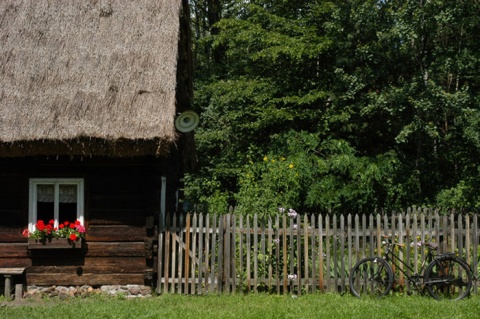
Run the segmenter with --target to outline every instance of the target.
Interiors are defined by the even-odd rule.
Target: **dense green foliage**
[[[313,294],[301,296],[283,296],[263,294],[255,295],[237,295],[227,296],[215,295],[201,296],[167,295],[145,299],[126,300],[109,298],[93,298],[66,300],[44,300],[31,302],[27,300],[22,301],[21,305],[5,305],[0,301],[0,318],[5,319],[40,319],[55,317],[66,319],[80,318],[125,319],[164,318],[168,319],[197,318],[221,319],[240,318],[244,319],[251,318],[293,318],[297,319],[312,318],[409,318],[444,318],[448,319],[461,318],[478,318],[480,307],[478,296],[456,302],[440,302],[432,298],[419,296],[396,296],[380,299],[360,300],[349,295],[341,296],[337,294]]]
[[[211,211],[225,211],[228,205],[236,205],[244,212],[275,213],[278,207],[292,207],[301,212],[370,212],[376,209],[397,209],[413,205],[466,209],[480,209],[480,199],[477,190],[480,185],[480,40],[480,2],[472,0],[459,1],[417,0],[349,0],[343,1],[299,0],[191,0],[195,61],[195,107],[201,114],[201,126],[195,131],[199,158],[199,169],[186,177],[186,194],[193,202],[208,204]]]

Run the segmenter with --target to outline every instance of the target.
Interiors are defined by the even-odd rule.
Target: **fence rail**
[[[425,247],[417,244],[432,241],[439,243],[440,252],[454,251],[471,265],[475,279],[478,275],[478,246],[480,233],[477,214],[456,214],[440,215],[437,211],[410,209],[403,213],[396,214],[348,215],[298,215],[294,218],[284,215],[266,220],[259,219],[257,215],[252,216],[195,214],[173,216],[159,232],[158,247],[158,293],[201,294],[213,293],[266,292],[282,294],[296,294],[318,292],[348,292],[348,277],[350,270],[357,261],[367,256],[382,255],[382,234],[393,236],[398,243],[406,244],[399,252],[400,258],[417,271],[425,253]],[[402,286],[403,278],[399,272],[397,282]],[[477,293],[477,281],[472,292]]]

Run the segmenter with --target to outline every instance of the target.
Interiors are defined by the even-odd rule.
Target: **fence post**
[[[268,226],[267,230],[268,234],[267,243],[267,254],[269,259],[274,257],[273,256],[272,248],[273,244],[273,238],[272,220],[270,216],[268,219]],[[268,290],[271,290],[273,286],[273,271],[272,264],[270,261],[268,264],[268,279],[267,284]]]
[[[190,253],[189,255],[190,247],[190,221],[191,223],[190,217],[191,217],[190,213],[187,213],[186,218],[185,236],[184,263],[184,294],[188,294],[189,281],[190,259]]]
[[[331,265],[330,260],[331,262],[330,246],[331,242],[330,241],[331,234],[330,233],[330,216],[326,214],[325,223],[325,238],[326,256],[326,260],[325,283],[327,291],[331,291],[332,290],[331,279]]]
[[[261,285],[266,285],[266,244],[265,231],[266,233],[265,224],[265,218],[261,218],[260,231],[260,245],[262,258],[261,259],[261,272],[260,281]]]
[[[324,259],[323,244],[324,243],[323,238],[324,234],[323,233],[323,219],[321,215],[319,215],[318,218],[318,226],[319,246],[319,288],[321,292],[325,292],[324,285],[324,274],[323,263]]]
[[[231,247],[229,248],[231,251],[231,258],[230,262],[231,266],[231,273],[230,275],[232,279],[232,291],[235,295],[237,288],[237,271],[236,266],[237,262],[236,247],[237,240],[236,239],[237,234],[236,219],[236,215],[235,215],[232,210],[231,217],[231,232],[230,237]]]
[[[465,259],[469,265],[471,261],[470,258],[470,238],[471,240],[470,233],[470,220],[469,215],[465,215],[465,248],[466,254]]]
[[[231,242],[230,238],[231,234],[231,214],[229,213],[223,218],[226,218],[226,222],[224,234],[224,247],[223,251],[224,259],[224,292],[229,293],[231,292],[231,286],[232,282],[231,273]]]
[[[243,215],[239,215],[239,227],[238,232],[239,242],[239,254],[238,261],[239,259],[238,268],[237,267],[236,269],[235,276],[237,273],[237,268],[243,276],[245,270],[243,254],[244,253],[243,249],[244,249],[243,237],[244,232]],[[244,285],[244,283],[242,277],[240,277],[242,281],[238,284],[242,286]],[[245,248],[248,249],[248,247]]]
[[[332,233],[333,249],[333,258],[334,262],[333,267],[334,283],[334,287],[335,291],[338,291],[339,284],[338,283],[338,253],[337,240],[338,236],[337,231],[337,215],[333,215]]]
[[[196,271],[197,267],[197,245],[202,240],[197,240],[197,235],[198,237],[201,231],[198,227],[198,219],[197,213],[194,213],[192,223],[190,227],[191,229],[191,252],[192,250],[190,277],[191,275],[190,291],[191,295],[196,293],[196,283],[199,276],[201,272],[200,265],[199,263],[198,267],[198,271]]]
[[[218,235],[218,257],[217,262],[218,260],[217,281],[217,285],[218,293],[223,293],[224,285],[223,287],[224,273],[224,245],[225,225],[224,216],[220,216],[219,220]]]
[[[308,215],[304,215],[304,221],[303,234],[304,238],[303,239],[304,247],[303,252],[304,250],[304,269],[303,273],[304,281],[303,285],[305,289],[305,290],[308,294],[309,288],[309,266],[308,268],[309,262],[309,256],[308,241],[309,233],[308,229],[309,225],[308,220]],[[299,294],[300,294],[302,290],[300,286],[299,290]]]
[[[275,218],[275,241],[274,239],[276,251],[275,252],[275,258],[277,267],[275,267],[276,288],[277,294],[277,295],[280,294],[280,271],[279,267],[280,263],[280,238],[281,234],[280,229],[279,218],[278,213]]]
[[[204,220],[204,216],[200,213],[198,216],[198,245],[199,249],[198,256],[199,254],[198,261],[199,259],[198,266],[198,275],[197,290],[197,294],[201,294],[201,289],[202,285],[205,285],[204,280],[206,273],[204,273],[204,267],[203,263],[204,255],[203,256],[204,248],[204,240],[205,240],[203,224]]]
[[[352,224],[352,218],[351,214],[348,214],[347,217],[347,238],[348,254],[347,273],[350,273],[350,271],[352,267]]]
[[[301,245],[301,232],[302,234],[301,227],[301,216],[297,214],[296,219],[296,229],[294,229],[295,233],[296,233],[297,255],[297,259],[298,261],[302,260]],[[296,282],[297,290],[297,294],[301,294],[301,283],[303,275],[300,265],[297,265],[297,269],[296,276],[297,274]]]
[[[311,291],[314,292],[317,290],[316,287],[316,280],[315,280],[317,272],[316,273],[317,265],[316,244],[315,246],[316,240],[315,241],[316,236],[316,224],[315,217],[312,213],[310,216],[310,227],[308,231],[310,236],[310,240],[311,250],[310,248],[312,259],[312,266],[310,274],[311,274],[310,279],[311,277]]]
[[[256,214],[254,215],[253,228],[253,238],[254,244],[253,242],[254,251],[253,258],[254,268],[253,272],[254,270],[253,277],[254,275],[253,281],[254,289],[254,293],[258,293],[258,215]]]
[[[250,215],[247,215],[247,219],[246,238],[246,254],[247,252],[246,271],[247,291],[249,294],[251,287],[251,247],[252,247],[251,243],[251,239],[252,233],[251,235],[250,220]]]
[[[288,272],[287,259],[288,255],[287,244],[288,237],[287,236],[287,227],[286,216],[284,213],[282,216],[282,220],[283,228],[282,226],[283,232],[282,230],[283,258],[283,292],[285,296],[288,292]]]
[[[210,255],[211,253],[210,272],[210,288],[211,292],[215,291],[216,288],[218,293],[219,292],[218,285],[218,283],[215,275],[216,265],[215,261],[220,259],[216,258],[216,253],[220,254],[220,252],[218,252],[217,239],[217,234],[218,230],[217,225],[217,219],[218,215],[213,215],[212,220],[213,218],[213,224],[211,230],[212,233],[211,240]]]
[[[476,280],[478,277],[478,249],[479,245],[478,236],[479,236],[478,229],[478,214],[474,214],[473,217],[473,248],[473,261],[471,267],[472,265],[474,280],[474,291],[475,295],[477,293],[477,289],[478,281]]]
[[[211,233],[210,226],[210,216],[208,213],[204,216],[205,220],[205,264],[204,283],[203,292],[206,294],[209,290],[210,292],[211,284],[210,271],[211,266],[209,262],[209,257],[211,253],[210,234]]]
[[[340,216],[340,229],[339,233],[340,241],[340,272],[341,276],[340,281],[341,293],[345,292],[346,277],[345,260],[345,248],[344,250],[345,244],[345,217],[342,213]]]

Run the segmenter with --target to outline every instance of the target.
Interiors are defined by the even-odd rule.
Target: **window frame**
[[[54,185],[54,220],[55,222],[54,227],[59,227],[59,185],[77,185],[77,220],[84,226],[84,178],[29,178],[29,221],[28,228],[31,232],[35,231],[35,227],[37,220],[37,185]]]

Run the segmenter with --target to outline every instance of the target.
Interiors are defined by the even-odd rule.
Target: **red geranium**
[[[58,226],[60,227],[54,227],[55,221],[51,219],[48,224],[45,224],[43,220],[38,220],[35,225],[36,229],[32,232],[29,232],[27,228],[22,234],[27,237],[46,241],[55,238],[67,238],[71,241],[75,241],[81,238],[85,238],[85,227],[81,225],[80,221],[71,222],[65,221]]]
[[[37,220],[36,227],[37,229],[42,232],[43,231],[45,230],[45,225],[43,221],[44,220],[39,220],[38,222]]]

